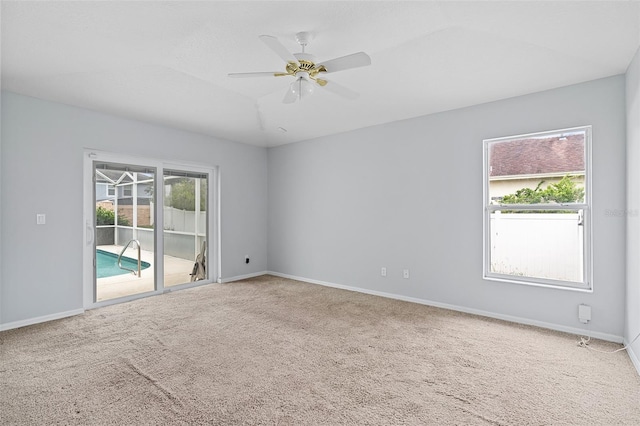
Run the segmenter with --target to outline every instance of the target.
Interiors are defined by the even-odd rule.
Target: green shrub
[[[559,182],[550,184],[546,189],[542,189],[543,181],[539,182],[535,189],[527,188],[518,189],[514,194],[505,195],[501,200],[501,204],[536,204],[545,203],[549,204],[556,203],[561,204],[580,203],[584,202],[585,191],[584,188],[578,187],[571,176],[565,175]],[[540,210],[536,211],[504,211],[504,213],[514,213],[518,212],[523,213],[545,213],[565,212],[563,211],[549,211]]]
[[[113,210],[110,210],[100,206],[96,210],[96,226],[107,225],[115,225],[115,214]],[[130,221],[125,217],[119,214],[118,219],[118,224],[124,226],[131,226]]]

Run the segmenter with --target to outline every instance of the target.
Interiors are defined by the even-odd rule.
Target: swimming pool
[[[96,278],[102,278],[131,273],[130,271],[120,268],[117,263],[118,255],[98,249],[96,251]],[[137,259],[133,259],[128,257],[123,256],[121,259],[122,266],[137,271]],[[141,269],[145,269],[149,267],[151,263],[141,261]]]

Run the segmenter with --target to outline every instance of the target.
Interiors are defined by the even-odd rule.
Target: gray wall
[[[2,92],[2,140],[1,173],[2,196],[1,225],[2,232],[1,249],[2,266],[0,296],[0,323],[5,324],[82,308],[83,186],[83,147],[126,155],[143,156],[163,160],[197,162],[220,167],[222,271],[223,278],[260,272],[266,269],[267,162],[266,149],[220,140],[205,136],[120,118],[10,93]],[[36,226],[35,213],[47,213],[47,225]],[[247,254],[251,256],[251,263],[246,265],[243,258]]]
[[[269,149],[269,225],[268,238],[269,270],[287,275],[419,299],[570,328],[581,328],[620,337],[624,327],[625,269],[625,219],[605,212],[625,209],[625,77],[618,76],[482,105],[446,112]],[[482,139],[577,126],[593,124],[593,246],[594,292],[587,293],[482,280],[482,205]],[[577,320],[577,307],[581,302],[592,306],[592,323],[585,327]],[[402,279],[402,268],[410,268],[410,280]],[[379,276],[382,265],[388,269],[387,278]]]
[[[627,246],[627,283],[625,329],[625,338],[629,343],[640,331],[640,51],[639,49],[627,72],[626,86],[627,120]],[[635,357],[636,367],[640,373],[640,341],[636,341],[632,347],[633,357]]]
[[[473,107],[407,120],[267,150],[2,92],[2,140],[0,162],[1,219],[0,323],[4,324],[82,308],[82,150],[86,147],[117,153],[179,161],[205,162],[221,166],[222,270],[224,278],[270,270],[299,277],[448,304],[567,327],[580,328],[630,338],[638,331],[640,311],[639,217],[628,214],[629,278],[625,293],[625,217],[606,213],[640,208],[637,171],[640,160],[640,125],[638,121],[638,54],[627,76],[627,128],[625,129],[625,77],[619,76]],[[482,280],[482,139],[587,124],[593,125],[593,193],[594,293],[581,293]],[[593,321],[586,327],[576,320],[578,303],[593,305]],[[625,130],[629,133],[629,205],[626,201]],[[35,226],[35,213],[47,213],[46,226]],[[409,281],[401,278],[402,268],[412,269]],[[381,266],[388,267],[388,277],[380,277]],[[250,265],[244,265],[244,255],[252,257]]]

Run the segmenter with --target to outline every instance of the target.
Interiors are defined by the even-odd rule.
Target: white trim
[[[225,278],[221,278],[217,281],[220,283],[227,283],[256,277],[269,274],[273,275],[277,274],[266,271],[260,271],[262,272],[257,272],[248,274]]]
[[[203,286],[218,283],[210,279],[201,280],[179,284],[169,286],[163,288],[163,293],[167,293],[175,291]]]
[[[154,296],[162,295],[164,291],[156,290],[151,291],[138,293],[115,298],[99,301],[93,303],[89,306],[84,309],[91,310],[117,304],[130,302],[136,300]]]
[[[269,271],[268,274],[276,276],[319,285],[367,294],[425,305],[492,318],[521,324],[534,326],[547,329],[573,334],[580,336],[586,336],[616,343],[623,343],[623,337],[617,335],[576,328],[519,317],[508,315],[498,314],[486,311],[422,299],[355,287],[338,284],[285,274]]]
[[[202,280],[198,281],[164,287],[162,290],[157,290],[129,295],[116,298],[96,302],[85,310],[90,310],[104,307],[116,304],[124,303],[155,296],[161,296],[164,294],[185,289],[198,287],[215,283],[215,281],[207,280]]]
[[[483,276],[484,280],[517,284],[529,286],[547,288],[557,290],[566,290],[587,293],[593,293],[593,289],[585,287],[572,287],[568,285],[568,281],[561,284],[546,284],[543,279],[538,279],[539,282],[513,279],[509,275],[501,274],[491,273]]]
[[[506,175],[489,177],[489,181],[519,180],[521,180],[547,178],[559,177],[561,178],[567,175],[574,177],[584,177],[584,171],[573,171],[571,172],[557,172],[541,173],[533,174],[511,175]]]
[[[513,139],[538,138],[542,138],[552,136],[558,134],[567,134],[576,133],[583,130],[586,127],[593,127],[590,125],[584,125],[582,126],[577,126],[569,128],[563,128],[554,130],[538,132],[534,132],[509,136],[494,138],[485,139],[485,141],[493,142],[502,141],[507,141]]]
[[[83,309],[74,309],[76,310],[67,311],[23,320],[8,323],[4,324],[0,324],[0,331],[4,331],[18,328],[22,327],[46,322],[82,314],[86,311]]]
[[[222,228],[222,223],[221,219],[222,213],[221,209],[222,197],[221,175],[219,166],[215,166],[215,180],[208,183],[209,199],[211,204],[208,207],[214,214],[211,232],[210,236],[209,251],[209,259],[213,259],[214,264],[213,268],[209,268],[209,279],[222,283],[221,279],[223,271],[222,266],[222,236],[221,232]],[[215,251],[211,251],[212,245],[215,244]],[[213,243],[211,240],[213,235]]]
[[[640,360],[633,350],[633,348],[625,338],[623,342],[627,349],[626,350],[632,362],[638,373],[639,376],[640,374]]]

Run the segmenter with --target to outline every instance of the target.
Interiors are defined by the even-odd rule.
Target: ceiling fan
[[[250,77],[283,76],[291,76],[295,78],[289,87],[282,102],[286,103],[292,103],[312,94],[316,85],[348,99],[354,99],[358,97],[358,93],[336,83],[331,82],[324,78],[324,74],[370,65],[372,60],[366,53],[362,52],[355,53],[316,64],[314,56],[305,52],[306,47],[311,38],[311,34],[307,32],[298,32],[295,38],[302,48],[302,52],[293,54],[275,37],[267,35],[258,36],[262,41],[281,58],[286,62],[285,71],[237,73],[228,73],[229,77],[238,78]]]

